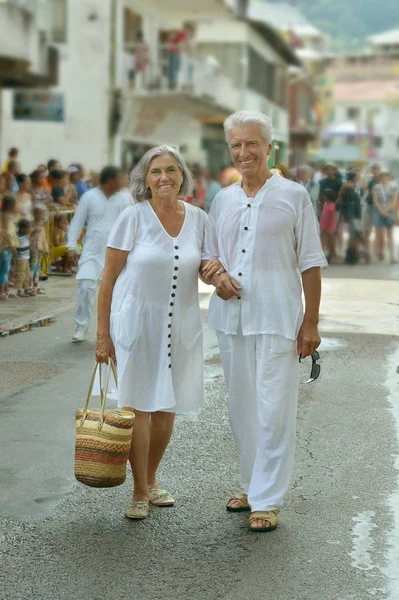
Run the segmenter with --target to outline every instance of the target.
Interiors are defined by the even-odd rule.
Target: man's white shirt
[[[79,262],[79,268],[77,279],[101,279],[102,273],[104,267],[107,241],[109,234],[121,212],[134,202],[124,193],[117,193],[107,199],[100,188],[96,187],[84,194],[80,200],[68,232],[68,248],[76,250],[79,237],[84,227],[86,228],[85,236],[83,242],[83,250]]]
[[[240,181],[219,192],[214,199],[208,216],[202,259],[220,259],[228,273],[242,285],[240,297],[225,301],[214,294],[211,300],[208,318],[209,326],[226,334],[237,334],[240,321],[244,335],[273,334],[295,341],[303,319],[301,273],[313,267],[326,267],[327,263],[321,247],[315,214],[308,192],[303,186],[283,178],[276,172],[253,198],[248,198],[242,188]]]

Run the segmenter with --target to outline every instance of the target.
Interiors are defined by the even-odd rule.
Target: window
[[[52,0],[49,6],[51,17],[51,27],[50,31],[51,41],[57,43],[67,43],[67,0]]]
[[[273,65],[269,63],[260,55],[250,47],[249,48],[248,83],[248,87],[254,91],[271,100],[275,99],[274,74],[275,70]]]
[[[349,107],[347,111],[347,117],[350,119],[357,119],[360,115],[360,109],[357,107]]]

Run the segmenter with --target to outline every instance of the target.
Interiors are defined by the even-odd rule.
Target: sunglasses
[[[311,370],[310,377],[308,380],[304,382],[304,384],[308,384],[313,382],[317,380],[319,378],[321,370],[321,365],[316,362],[320,359],[320,356],[317,350],[311,355],[312,362],[312,366]],[[299,362],[302,362],[300,356],[299,358]]]

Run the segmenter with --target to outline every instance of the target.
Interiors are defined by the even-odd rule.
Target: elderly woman
[[[384,233],[386,233],[391,264],[396,264],[394,240],[393,232],[394,232],[397,197],[397,186],[391,181],[391,177],[389,171],[383,170],[380,175],[380,182],[373,187],[373,200],[374,206],[373,223],[376,229],[375,244],[375,251],[380,261],[384,259],[385,236]]]
[[[125,510],[126,517],[134,519],[146,518],[149,513],[149,503],[158,506],[171,506],[175,502],[170,493],[161,489],[157,479],[157,470],[171,437],[176,412],[190,411],[199,407],[203,400],[203,360],[202,327],[198,296],[198,276],[201,263],[201,249],[207,216],[203,211],[180,200],[191,193],[193,186],[192,177],[180,154],[169,146],[159,146],[147,152],[132,172],[132,193],[137,204],[124,210],[115,224],[109,238],[104,272],[99,294],[96,356],[97,362],[107,362],[110,356],[117,363],[119,406],[134,411],[136,416],[130,458],[134,481],[133,501]],[[221,264],[215,261],[212,266],[217,271]],[[211,275],[207,264],[207,275]]]

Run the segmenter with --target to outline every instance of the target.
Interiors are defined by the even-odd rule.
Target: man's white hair
[[[273,139],[273,128],[271,120],[268,116],[263,113],[255,111],[237,111],[229,116],[224,123],[224,129],[227,141],[229,141],[229,133],[231,129],[236,126],[252,125],[254,124],[259,125],[262,135],[268,143],[271,143]]]

